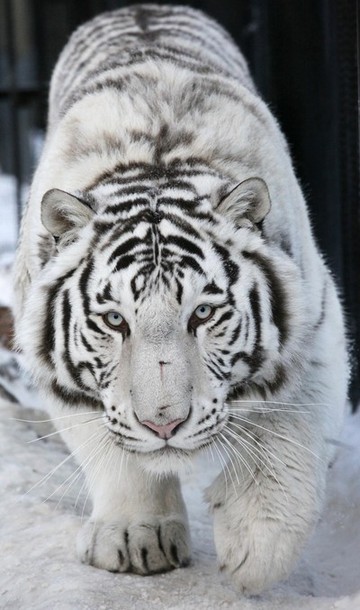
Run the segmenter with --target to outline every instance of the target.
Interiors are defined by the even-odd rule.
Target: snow
[[[29,381],[19,368],[20,357],[0,348],[0,610],[150,610],[154,609],[191,610],[233,609],[250,610],[360,610],[360,412],[347,418],[335,463],[329,471],[327,497],[322,517],[292,576],[263,595],[250,598],[241,597],[232,586],[218,571],[212,533],[211,519],[202,500],[202,491],[220,467],[207,456],[199,460],[193,471],[184,477],[183,490],[189,513],[193,547],[193,563],[187,568],[149,577],[114,574],[80,564],[75,554],[75,539],[79,529],[89,513],[82,476],[72,476],[78,466],[68,458],[68,451],[57,434],[40,439],[53,430],[41,403]],[[10,265],[16,237],[15,224],[15,207],[0,205],[0,304],[9,305],[11,301],[10,279]],[[0,195],[8,194],[10,181],[0,179]]]

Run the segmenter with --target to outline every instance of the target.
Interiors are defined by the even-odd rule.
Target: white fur
[[[54,367],[43,362],[38,355],[46,314],[44,294],[60,275],[80,266],[67,282],[74,318],[80,324],[81,297],[75,290],[93,233],[93,224],[77,228],[65,248],[42,268],[39,249],[40,239],[49,235],[41,222],[41,202],[46,191],[56,188],[75,195],[86,190],[103,172],[132,163],[153,163],[153,150],[149,142],[157,140],[164,122],[171,133],[192,131],[191,145],[181,143],[163,153],[163,164],[190,157],[201,159],[211,171],[188,178],[207,213],[219,203],[219,192],[250,178],[261,178],[267,185],[272,205],[264,224],[264,238],[255,231],[250,221],[234,224],[234,210],[219,221],[216,237],[223,245],[233,239],[233,253],[243,265],[236,305],[245,317],[249,307],[248,296],[254,284],[262,287],[261,305],[264,363],[258,374],[258,385],[274,376],[279,365],[287,372],[287,383],[264,403],[256,387],[249,387],[243,403],[237,403],[238,419],[224,438],[228,406],[212,435],[222,439],[226,468],[206,493],[214,515],[215,541],[221,567],[244,593],[257,592],[289,573],[321,511],[327,467],[334,454],[329,440],[338,436],[343,416],[348,372],[342,315],[333,282],[314,244],[304,200],[293,170],[286,143],[271,113],[254,91],[243,59],[219,28],[195,11],[176,8],[174,14],[189,20],[190,33],[196,19],[204,32],[209,28],[209,42],[219,40],[236,78],[225,75],[225,60],[199,47],[200,58],[218,64],[218,73],[193,75],[192,69],[153,59],[131,66],[113,67],[97,79],[115,79],[132,74],[130,90],[115,91],[110,88],[86,94],[61,114],[64,92],[77,93],[85,84],[75,62],[69,88],[61,88],[77,37],[87,37],[87,25],[70,41],[56,69],[52,83],[49,130],[43,154],[32,184],[29,203],[24,216],[16,266],[17,338],[32,371],[44,389],[52,416],[69,415],[69,420],[62,419],[63,436],[86,473],[93,504],[92,518],[79,535],[78,548],[81,560],[109,570],[146,572],[161,571],[189,562],[189,537],[186,514],[176,473],[200,446],[200,437],[193,436],[203,408],[211,421],[212,400],[225,407],[231,382],[219,383],[210,378],[204,362],[216,343],[201,326],[195,343],[186,326],[193,311],[204,301],[203,290],[210,276],[221,286],[227,286],[222,267],[210,244],[210,229],[203,219],[195,227],[204,238],[204,279],[185,271],[183,309],[163,291],[153,295],[135,311],[130,283],[134,272],[130,266],[118,280],[109,276],[105,238],[99,238],[95,270],[90,283],[94,296],[111,279],[113,293],[118,296],[110,306],[91,301],[91,319],[105,329],[101,316],[109,310],[122,309],[131,328],[131,339],[125,343],[114,330],[96,344],[99,357],[114,369],[108,389],[100,391],[89,371],[82,371],[82,380],[104,406],[104,417],[88,423],[87,406],[79,404],[75,428],[71,416],[74,408],[52,395],[51,383],[58,380],[72,392],[77,388],[63,360],[64,341],[60,317],[61,302],[57,304]],[[290,337],[282,350],[276,326],[271,323],[271,304],[262,276],[251,261],[242,258],[243,251],[268,257],[285,287],[291,319]],[[165,443],[139,422],[155,419],[163,402],[170,404],[166,422],[188,417],[191,400],[192,414],[168,445],[180,453],[162,454]],[[96,201],[96,219],[116,222],[110,205],[123,201],[112,184],[99,184],[91,193]],[[194,83],[200,90],[208,86],[231,90],[237,99],[209,93],[205,107],[194,106],[182,115],[180,100],[186,100]],[[137,454],[125,452],[114,442],[122,421],[136,438]],[[148,180],[150,206],[155,206],[156,196],[171,197],[173,193],[161,179]],[[239,360],[232,370],[232,383],[241,384],[250,370],[244,360]],[[157,373],[159,360],[172,362],[165,372],[165,387]],[[164,238],[173,234],[173,225],[164,218],[159,226]],[[91,70],[103,56],[84,50]],[[121,422],[110,428],[111,409],[115,402]],[[90,355],[81,344],[73,357],[77,363]],[[146,226],[140,222],[132,235],[145,240]],[[178,196],[191,202],[190,192],[179,187]],[[283,237],[291,247],[291,258],[281,248]],[[132,23],[132,12],[123,11],[124,23]],[[326,290],[326,314],[318,327]],[[246,426],[236,441],[236,422]],[[148,138],[133,138],[133,131],[148,133]],[[249,329],[247,342],[256,334],[254,322]],[[214,307],[221,305],[214,295],[209,300]],[[257,413],[258,405],[272,412]],[[103,23],[112,23],[110,13]]]

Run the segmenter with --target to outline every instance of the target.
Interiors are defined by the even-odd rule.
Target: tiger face
[[[43,380],[59,400],[67,404],[89,404],[103,409],[104,425],[114,443],[146,460],[147,468],[161,472],[174,469],[195,452],[213,442],[225,425],[228,417],[227,399],[231,393],[251,390],[264,395],[285,383],[284,363],[290,338],[286,289],[296,284],[293,267],[287,257],[268,248],[257,226],[270,207],[266,186],[257,178],[238,185],[215,209],[206,201],[185,209],[167,198],[158,198],[156,208],[146,199],[121,218],[124,207],[109,205],[98,208],[96,212],[72,195],[56,190],[49,191],[43,198],[43,222],[57,242],[56,252],[45,266],[39,282],[33,288],[28,309],[36,320],[31,328],[43,330],[33,337],[34,357],[47,370]],[[38,299],[39,290],[46,293],[46,298]]]

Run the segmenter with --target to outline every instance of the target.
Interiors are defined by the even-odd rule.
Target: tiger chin
[[[85,473],[93,506],[91,518],[78,535],[78,555],[83,562],[115,572],[158,573],[190,564],[190,532],[177,473],[200,452],[217,455],[225,467],[205,493],[213,518],[219,566],[243,593],[256,593],[285,578],[293,568],[319,516],[325,492],[326,472],[342,423],[346,398],[348,369],[342,313],[334,283],[314,242],[304,199],[294,173],[286,142],[273,115],[257,94],[242,55],[221,26],[190,7],[139,5],[100,15],[76,31],[61,54],[51,82],[47,137],[22,222],[15,270],[17,343],[67,444]]]

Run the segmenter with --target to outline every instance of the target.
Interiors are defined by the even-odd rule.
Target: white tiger
[[[254,89],[245,61],[225,31],[216,23],[192,8],[150,5],[140,5],[103,14],[76,30],[60,57],[51,82],[48,134],[23,221],[16,266],[16,338],[55,418],[61,416],[62,435],[85,471],[93,503],[93,515],[79,534],[78,550],[81,561],[113,571],[150,574],[189,564],[191,538],[177,474],[201,448],[219,447],[228,463],[206,493],[214,518],[214,535],[220,566],[244,593],[257,592],[289,574],[318,517],[324,495],[327,468],[343,418],[348,374],[342,314],[333,281],[313,241],[304,199],[295,176],[286,143],[275,120]]]

